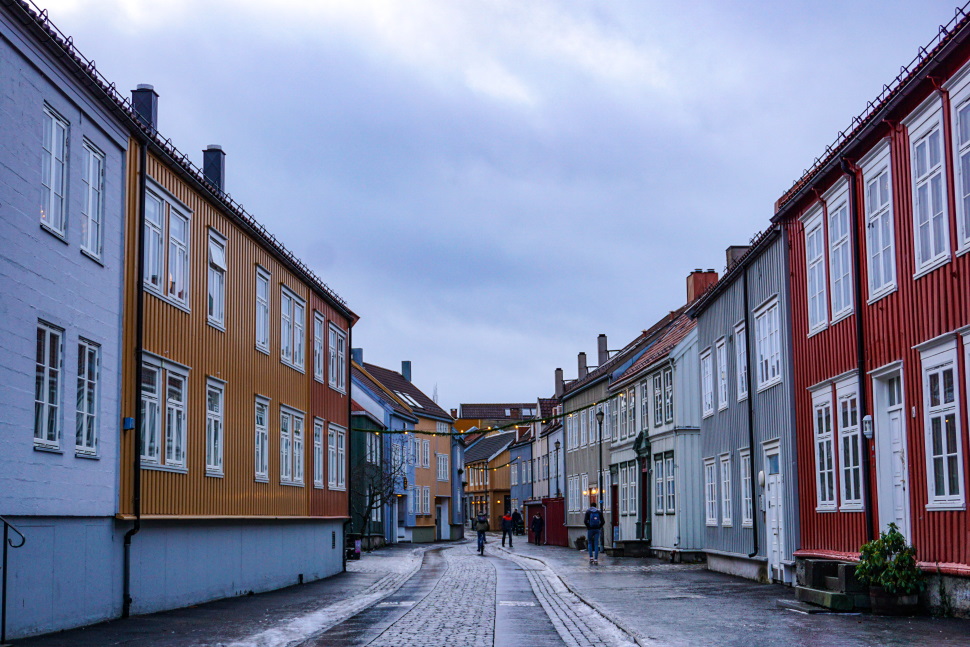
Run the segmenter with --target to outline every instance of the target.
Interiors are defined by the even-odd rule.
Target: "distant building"
[[[500,529],[499,521],[504,513],[511,510],[510,470],[511,458],[510,446],[515,441],[517,432],[509,431],[484,435],[467,447],[464,454],[465,474],[468,483],[466,490],[467,519],[473,519],[480,514],[488,515],[492,530]]]

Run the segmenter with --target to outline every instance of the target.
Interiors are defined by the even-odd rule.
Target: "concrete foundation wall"
[[[921,596],[921,602],[931,609],[935,613],[939,613],[964,618],[970,618],[970,579],[966,578],[947,575],[929,575],[926,579],[926,588]]]
[[[765,561],[749,559],[742,556],[731,556],[707,553],[707,566],[708,570],[724,573],[749,579],[764,583],[767,583],[767,570]]]
[[[343,525],[341,520],[300,521],[193,522],[144,522],[140,533],[132,539],[132,613],[143,614],[223,598],[276,589],[295,584],[324,578],[342,571]]]
[[[436,528],[433,526],[419,526],[411,528],[411,541],[414,543],[430,543],[436,541]]]
[[[122,536],[112,518],[70,517],[13,517],[8,520],[19,528],[27,538],[20,548],[8,548],[7,638],[15,638],[45,633],[94,623],[116,617],[121,613]]]

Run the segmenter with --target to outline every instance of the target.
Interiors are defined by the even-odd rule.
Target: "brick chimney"
[[[136,89],[131,92],[131,102],[133,110],[140,121],[151,129],[157,130],[158,102],[158,95],[150,84],[139,84]]]
[[[731,245],[726,250],[726,267],[731,268],[750,248],[750,246],[738,245]]]
[[[584,379],[588,374],[587,359],[585,351],[578,354],[578,379]]]
[[[609,359],[608,347],[606,334],[599,334],[597,339],[598,359],[598,365],[603,366]]]
[[[718,275],[716,271],[712,269],[704,270],[696,269],[687,276],[687,303],[691,303],[703,294],[707,288],[716,283],[718,279]]]
[[[554,388],[555,396],[557,399],[561,397],[564,391],[564,387],[563,368],[555,368],[555,383]]]
[[[225,153],[220,145],[214,144],[210,144],[203,152],[203,174],[206,180],[221,192],[225,192]]]

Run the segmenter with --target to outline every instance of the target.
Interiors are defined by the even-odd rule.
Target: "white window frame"
[[[45,105],[44,112],[44,140],[50,137],[50,150],[42,140],[41,208],[40,219],[41,226],[62,238],[66,238],[68,203],[67,189],[68,185],[70,147],[70,123],[49,106]]]
[[[781,317],[779,300],[775,295],[756,310],[754,314],[758,387],[756,391],[761,392],[781,382],[783,375],[781,353],[782,344],[781,339]]]
[[[664,393],[664,415],[665,423],[669,424],[673,422],[674,418],[674,397],[673,374],[673,368],[669,367],[663,370]]]
[[[864,509],[864,493],[866,485],[863,476],[862,462],[866,451],[861,432],[861,423],[859,411],[858,382],[856,378],[851,378],[836,384],[836,408],[834,414],[838,429],[839,438],[837,447],[841,503],[840,511],[860,511]]]
[[[280,484],[285,485],[303,486],[303,449],[302,447],[304,423],[305,419],[302,411],[281,404],[280,409]]]
[[[829,276],[830,317],[832,324],[850,315],[853,311],[853,274],[851,249],[852,229],[848,196],[848,184],[846,180],[840,180],[823,196],[826,203]]]
[[[336,444],[336,474],[334,480],[335,484],[332,489],[343,491],[347,489],[346,476],[347,431],[344,427],[330,423],[329,430],[335,432]]]
[[[952,76],[945,84],[950,94],[952,133],[952,149],[954,153],[954,182],[955,186],[958,254],[970,252],[970,65],[964,65],[962,69]]]
[[[621,515],[629,515],[628,499],[629,477],[625,467],[622,463],[619,467],[619,497],[620,509],[619,511]]]
[[[711,349],[709,346],[700,353],[700,370],[702,393],[702,409],[704,418],[711,416],[714,412],[713,371],[713,358]]]
[[[306,302],[294,292],[282,284],[280,298],[281,304],[280,355],[282,363],[300,372],[304,372],[304,355]]]
[[[652,376],[654,405],[653,420],[653,427],[661,427],[664,423],[664,404],[663,375],[661,371]]]
[[[445,482],[449,481],[449,454],[436,453],[436,476],[438,481]]]
[[[640,382],[640,429],[645,430],[649,430],[650,426],[651,404],[650,392],[651,388],[651,380],[647,379]],[[609,401],[603,405],[606,411],[608,411]],[[608,421],[608,416],[605,416],[605,420]]]
[[[628,492],[629,502],[627,507],[630,515],[638,516],[638,481],[637,474],[638,472],[636,460],[627,465],[627,470],[629,475],[628,480]],[[606,477],[606,492],[609,492],[610,482],[610,476],[607,472]]]
[[[920,106],[902,121],[908,130],[912,193],[914,279],[918,278],[948,262],[950,257],[947,173],[947,154],[944,140],[942,99],[935,92]],[[938,178],[940,185],[939,217],[934,224],[934,208],[931,200],[928,207],[925,233],[929,247],[925,258],[922,253],[920,215],[921,208],[920,193],[924,187],[931,186],[934,178]],[[939,163],[933,164],[927,148],[927,167],[920,174],[919,151],[924,142],[928,147],[935,134],[939,148]],[[940,250],[934,254],[933,245],[937,232],[940,239]],[[927,188],[927,197],[931,189]]]
[[[225,415],[225,381],[210,377],[206,381],[206,397],[205,401],[206,419],[206,476],[220,477],[224,476],[224,449],[225,441],[224,437],[225,429],[224,421]]]
[[[838,488],[836,478],[838,470],[834,436],[836,423],[835,418],[837,412],[833,401],[831,387],[827,385],[812,394],[812,419],[815,468],[816,512],[832,512],[837,510]]]
[[[79,337],[78,352],[77,396],[75,411],[75,450],[77,455],[96,456],[98,452],[99,436],[100,367],[101,349],[100,345]]]
[[[106,158],[105,154],[89,141],[84,140],[82,151],[83,158],[82,173],[81,242],[80,246],[82,251],[96,259],[101,259],[103,239],[105,172]]]
[[[636,434],[638,430],[636,423],[637,417],[637,390],[635,385],[628,388],[627,401],[627,438],[633,438]],[[595,427],[598,434],[598,424],[596,422],[594,409],[590,409],[591,436]],[[599,438],[597,434],[596,443],[599,444]],[[591,443],[595,442],[591,437]]]
[[[220,330],[225,330],[225,319],[227,284],[227,238],[215,230],[210,228],[208,232],[207,255],[207,322]]]
[[[36,375],[41,378],[40,384],[35,384],[34,431],[34,447],[55,450],[60,449],[61,429],[61,404],[63,384],[64,356],[64,330],[40,320],[37,326],[37,345],[41,355],[35,357]]]
[[[269,430],[270,400],[262,396],[256,396],[254,408],[254,465],[255,481],[260,482],[268,482],[269,478]],[[260,420],[260,413],[262,409],[262,424]]]
[[[186,311],[190,311],[192,219],[192,212],[162,188],[154,184],[146,192],[145,237],[145,289]],[[173,232],[173,222],[184,221],[184,239],[177,238]],[[150,218],[149,205],[156,205],[155,221]]]
[[[305,419],[301,413],[300,415],[293,415],[292,440],[293,438],[293,464],[292,475],[294,484],[304,485],[305,456]]]
[[[961,402],[956,339],[951,340],[930,348],[921,348],[921,378],[923,398],[923,421],[926,463],[927,510],[965,510],[965,486],[963,462],[963,443],[960,406]],[[943,377],[947,371],[952,371],[953,391],[952,401],[946,402]],[[934,373],[939,376],[940,403],[934,404],[931,395],[931,377]],[[939,461],[944,483],[944,493],[937,494],[935,462]],[[933,422],[936,418],[940,420],[940,453],[936,451],[933,434]],[[946,421],[949,417],[953,419],[953,444],[946,442]],[[946,486],[954,482],[958,491]],[[952,475],[954,462],[956,474]]]
[[[705,506],[706,516],[706,525],[710,527],[714,527],[718,526],[718,512],[716,462],[714,458],[704,459]]]
[[[675,479],[676,475],[675,471],[674,452],[669,451],[664,453],[666,488],[666,510],[667,514],[675,514],[676,510],[676,492],[675,487],[676,483]]]
[[[722,454],[719,459],[721,494],[721,518],[722,526],[727,527],[733,526],[733,514],[731,461],[729,454]]]
[[[582,499],[581,510],[587,510],[590,504],[589,485],[589,479],[587,473],[580,474],[580,484],[582,495]]]
[[[330,387],[342,393],[346,393],[346,357],[347,333],[331,322],[329,329],[329,379],[328,383]]]
[[[726,339],[722,337],[715,342],[716,365],[718,385],[717,384],[718,404],[718,410],[721,411],[728,407],[728,376]]]
[[[423,512],[426,516],[431,514],[430,495],[430,486],[423,486]]]
[[[803,224],[806,265],[808,332],[809,336],[827,328],[829,320],[829,311],[826,257],[827,246],[823,207],[820,203],[810,211],[802,220]]]
[[[866,243],[869,298],[870,303],[894,291],[897,286],[895,250],[895,222],[890,144],[887,139],[871,150],[860,164],[862,170],[864,189],[863,195],[866,227]]]
[[[171,203],[167,203],[168,208],[167,231],[166,276],[170,277],[165,292],[166,298],[185,307],[189,304],[190,273],[191,269],[190,255],[191,243],[191,220],[187,214],[183,213]],[[172,231],[172,222],[184,221],[185,239],[176,238]]]
[[[425,468],[430,468],[430,440],[426,439],[423,439],[421,448],[422,452],[422,461],[421,466]]]
[[[324,486],[324,462],[323,437],[324,421],[319,418],[314,418],[313,443],[313,466],[314,472],[313,487],[321,490]],[[368,434],[367,439],[367,443],[368,455],[371,451],[371,440],[372,434]]]
[[[654,484],[654,515],[661,515],[665,513],[666,509],[665,482],[666,483],[664,472],[664,461],[663,454],[657,454],[653,456],[654,468],[653,472]]]
[[[749,528],[753,526],[753,502],[751,494],[752,467],[750,451],[747,449],[741,449],[739,453],[741,484],[741,495],[742,503],[741,507],[742,521],[742,527]]]
[[[589,443],[588,426],[588,418],[586,410],[582,410],[578,413],[579,419],[579,445],[584,446]],[[621,416],[625,423],[625,407],[621,411]],[[625,402],[625,395],[621,393],[620,399]]]
[[[328,428],[327,436],[328,478],[328,485],[329,489],[337,489],[337,454],[336,429],[332,426]]]
[[[187,451],[188,447],[187,430],[188,423],[189,369],[155,356],[145,356],[142,370],[155,372],[158,391],[153,395],[142,389],[142,405],[147,413],[153,403],[156,407],[155,428],[147,428],[150,416],[142,415],[142,446],[141,463],[143,468],[160,468],[183,472],[187,471]],[[169,391],[169,380],[174,379],[181,382],[181,400],[173,399]],[[152,444],[144,440],[153,436],[157,439],[151,452]]]
[[[256,265],[255,280],[255,342],[257,350],[270,354],[270,304],[272,285],[271,274],[264,268]]]
[[[325,320],[323,315],[319,311],[314,311],[313,326],[313,375],[316,382],[324,383],[324,332]]]
[[[740,402],[746,399],[748,395],[748,365],[747,348],[746,327],[743,321],[736,325],[734,329],[735,339],[736,372],[737,388],[737,401]]]

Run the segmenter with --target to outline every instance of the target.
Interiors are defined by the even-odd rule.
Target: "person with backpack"
[[[490,530],[490,527],[487,515],[480,513],[477,517],[475,524],[475,529],[477,533],[478,550],[480,554],[484,554],[485,536],[486,532]]]
[[[602,529],[605,524],[605,518],[603,514],[597,507],[594,501],[587,510],[584,519],[584,523],[587,529],[587,545],[590,564],[598,564],[598,557],[602,535]]]
[[[509,547],[512,548],[513,528],[514,528],[511,513],[506,512],[502,519],[501,526],[502,524],[502,546],[505,546],[506,535],[509,541]]]
[[[520,535],[522,534],[522,516],[517,508],[512,511],[512,518],[514,533]]]
[[[544,528],[544,521],[538,512],[534,516],[531,522],[531,529],[535,537],[535,541],[536,545],[541,545],[542,541],[542,535]]]

